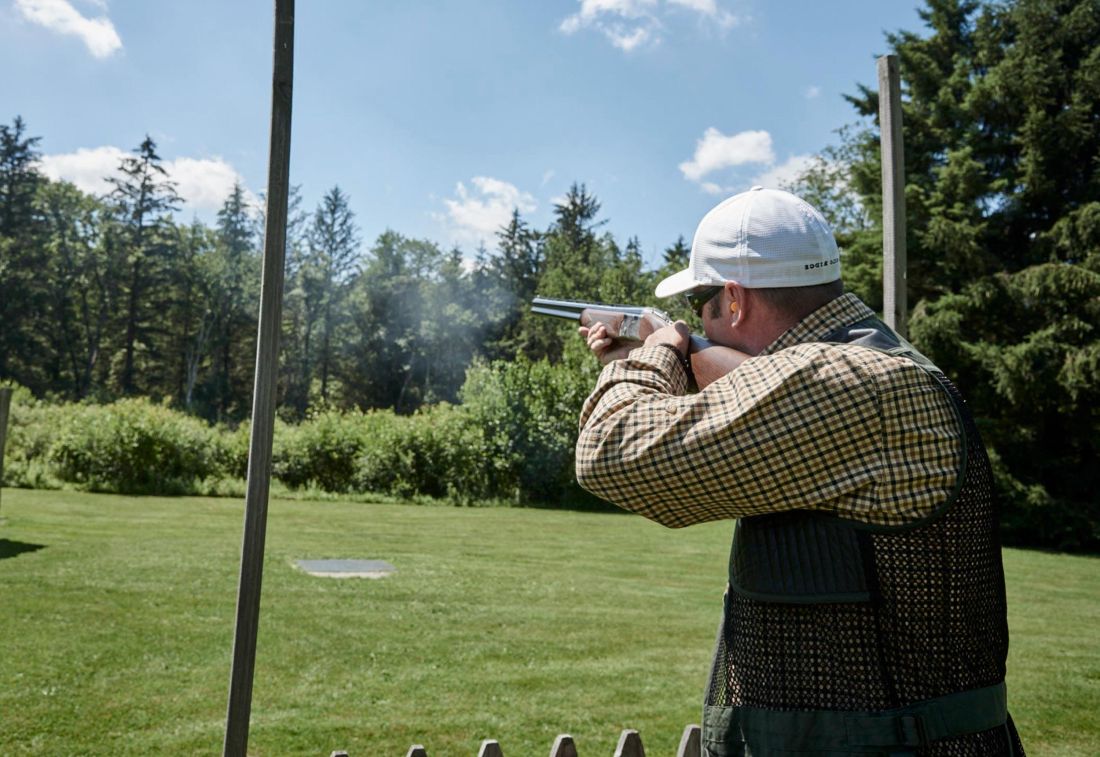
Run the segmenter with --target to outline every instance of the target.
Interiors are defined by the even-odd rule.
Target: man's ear
[[[725,286],[726,292],[725,292],[729,310],[724,316],[728,317],[732,324],[740,323],[746,316],[749,305],[747,301],[746,292],[745,288],[735,282],[726,282]]]

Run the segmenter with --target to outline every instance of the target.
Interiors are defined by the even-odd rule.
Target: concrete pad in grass
[[[390,563],[379,560],[349,559],[335,559],[305,560],[295,560],[296,566],[307,573],[314,576],[333,578],[366,578],[375,579],[382,578],[395,572],[396,568]]]

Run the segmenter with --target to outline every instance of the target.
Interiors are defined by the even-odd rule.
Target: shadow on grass
[[[12,541],[5,539],[0,539],[0,559],[13,558],[23,553],[36,551],[45,548],[45,545]]]

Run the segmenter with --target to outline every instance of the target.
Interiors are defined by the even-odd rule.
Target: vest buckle
[[[923,718],[918,714],[900,715],[896,720],[897,734],[900,745],[911,746],[926,746],[930,743]]]

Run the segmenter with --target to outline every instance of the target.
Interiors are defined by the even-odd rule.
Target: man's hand
[[[677,321],[672,324],[659,329],[650,334],[644,342],[645,346],[652,346],[662,344],[666,344],[675,348],[683,358],[689,354],[691,339],[691,332],[685,321]]]
[[[640,342],[631,340],[613,339],[604,324],[598,323],[590,327],[579,327],[578,332],[586,341],[588,347],[603,365],[615,360],[627,357],[633,349],[643,346]],[[652,346],[658,344],[669,344],[678,350],[682,356],[688,354],[690,342],[690,330],[684,321],[678,321],[673,324],[656,330],[645,339],[644,346]]]
[[[642,344],[636,341],[616,340],[609,335],[606,325],[598,322],[591,327],[580,326],[577,331],[586,341],[588,347],[598,359],[602,365],[606,365],[611,361],[627,357],[631,351]]]

